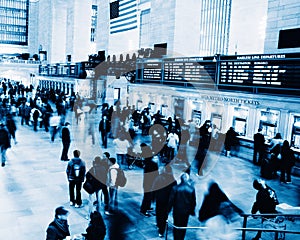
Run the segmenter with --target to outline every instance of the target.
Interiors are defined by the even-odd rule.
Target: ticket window
[[[236,132],[239,133],[240,136],[245,136],[246,134],[247,123],[248,115],[248,109],[236,107],[237,108],[234,108],[233,124],[232,125]]]
[[[194,123],[195,123],[197,127],[200,127],[201,123],[201,113],[202,115],[201,111],[197,110],[193,110],[192,113],[192,119]]]
[[[164,117],[165,117],[169,114],[167,113],[168,111],[168,105],[166,104],[162,104],[160,110],[160,114]]]
[[[120,93],[121,89],[119,88],[114,88],[114,105],[116,105],[120,100]]]
[[[274,137],[276,135],[278,127],[279,116],[279,112],[278,111],[266,110],[262,110],[260,116],[259,128],[263,129],[262,130],[262,134],[267,138],[270,139]]]
[[[300,115],[299,117],[295,117],[294,120],[292,134],[291,146],[295,148],[300,149]]]
[[[212,113],[211,116],[211,121],[212,125],[215,125],[217,129],[221,130],[222,122],[222,115],[216,113]]]

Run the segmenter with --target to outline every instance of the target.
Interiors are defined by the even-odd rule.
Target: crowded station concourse
[[[99,233],[103,239],[157,239],[165,237],[169,239],[214,239],[214,235],[202,229],[182,231],[173,226],[174,220],[182,226],[203,227],[216,231],[216,225],[221,224],[225,228],[219,229],[218,236],[226,234],[234,239],[241,239],[242,233],[236,229],[242,226],[243,214],[249,214],[256,199],[256,190],[252,185],[253,181],[260,178],[275,191],[280,204],[293,207],[299,206],[299,177],[280,167],[274,170],[277,175],[270,178],[263,178],[261,171],[263,163],[255,164],[251,161],[240,158],[233,154],[237,142],[236,138],[238,134],[231,127],[226,134],[220,150],[216,148],[214,126],[208,119],[198,133],[202,136],[198,144],[189,144],[196,132],[190,132],[189,124],[175,117],[170,117],[164,124],[159,112],[151,116],[148,108],[138,111],[134,106],[122,108],[118,103],[114,106],[107,104],[96,106],[77,94],[74,103],[70,103],[62,92],[31,86],[25,94],[19,85],[11,86],[16,93],[9,96],[2,94],[1,103],[1,141],[7,137],[8,143],[2,142],[1,195],[2,203],[0,209],[2,220],[0,235],[8,239],[46,239],[48,225],[52,222],[63,228],[59,219],[67,219],[69,227],[65,232],[75,239],[84,239],[92,230]],[[209,204],[203,207],[204,201],[212,190],[211,186],[216,186],[223,198],[218,204],[218,211],[211,215],[206,216],[211,209]],[[193,196],[184,223],[180,222],[180,211],[176,210],[188,202],[175,198],[179,193],[189,199]],[[262,228],[260,219],[249,217],[247,228]],[[167,207],[161,210],[157,206],[159,199],[155,199],[157,193],[173,200],[162,203]],[[286,220],[286,227],[293,230],[299,229],[299,219]],[[126,180],[123,185],[119,179],[119,169],[123,170]],[[248,231],[245,239],[255,239],[257,232]],[[86,186],[89,178],[94,179],[91,188]],[[298,235],[286,234],[285,239],[291,239]],[[271,144],[285,142],[275,138]],[[98,222],[101,228],[94,228],[93,222]],[[63,209],[63,217],[61,218],[57,209]],[[171,223],[166,226],[162,223],[167,219]],[[228,210],[228,206],[235,206],[230,208],[235,214]],[[104,139],[102,130],[106,128]],[[287,179],[282,175],[287,173]]]

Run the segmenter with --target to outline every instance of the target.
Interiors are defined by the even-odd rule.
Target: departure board
[[[149,80],[160,81],[162,76],[162,68],[161,70],[162,65],[161,62],[151,62],[147,63],[144,63],[143,68],[143,79],[145,80]]]
[[[283,88],[300,89],[300,59],[298,54],[278,54],[274,55],[252,55],[229,57],[221,57],[220,62],[220,75],[219,84],[251,86],[252,87],[266,87]]]
[[[191,84],[199,84],[197,83],[206,84],[213,84],[215,81],[216,63],[210,60],[207,61],[202,58],[179,58],[177,59],[167,59],[164,62],[164,81],[168,82],[169,81],[184,81]]]

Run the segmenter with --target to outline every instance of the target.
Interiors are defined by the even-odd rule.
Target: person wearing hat
[[[4,167],[5,166],[6,158],[6,150],[11,147],[9,134],[3,122],[0,122],[0,145],[1,155],[2,165],[0,166]]]
[[[49,224],[47,229],[46,232],[46,240],[57,240],[70,239],[70,235],[69,226],[67,220],[68,215],[69,211],[67,210],[62,206],[55,208],[55,217],[53,221]]]
[[[63,146],[61,158],[62,161],[67,161],[69,160],[68,155],[68,153],[71,141],[70,132],[69,128],[68,130],[68,125],[70,125],[69,121],[68,123],[67,121],[64,125],[64,127],[62,129],[62,142]]]

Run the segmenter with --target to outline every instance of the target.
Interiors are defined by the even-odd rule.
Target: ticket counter
[[[269,139],[273,138],[276,134],[278,130],[278,125],[280,112],[275,110],[266,109],[262,109],[264,110],[261,110],[260,115],[259,128],[263,129],[262,130],[262,133],[265,137]]]

